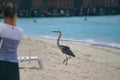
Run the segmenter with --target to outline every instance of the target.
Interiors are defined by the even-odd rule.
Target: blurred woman
[[[23,30],[16,25],[17,17],[17,11],[15,7],[15,4],[11,2],[8,2],[3,5],[2,13],[4,20],[4,22],[2,23],[0,23],[0,80],[19,80],[19,69],[18,65],[17,52],[17,48],[21,39],[23,35]]]

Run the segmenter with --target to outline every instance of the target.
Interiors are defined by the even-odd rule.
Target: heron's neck
[[[60,47],[60,42],[61,34],[60,32],[57,42],[58,47]]]

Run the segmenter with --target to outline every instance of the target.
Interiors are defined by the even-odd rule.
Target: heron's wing
[[[74,54],[68,46],[61,45],[62,52],[65,54],[75,57],[75,55]]]
[[[65,49],[69,49],[69,47],[64,45],[60,45],[60,47]]]

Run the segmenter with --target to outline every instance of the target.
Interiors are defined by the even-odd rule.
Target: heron
[[[66,54],[66,58],[63,62],[64,65],[64,62],[66,66],[68,62],[68,59],[72,58],[70,57],[75,57],[74,53],[71,51],[70,47],[64,45],[60,45],[61,32],[62,31],[51,31],[58,34],[59,34],[57,41],[57,45],[60,50],[61,50],[63,54]]]

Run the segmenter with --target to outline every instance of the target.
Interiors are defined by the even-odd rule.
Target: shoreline
[[[65,41],[74,42],[80,43],[89,44],[93,46],[97,46],[95,47],[99,46],[97,47],[103,47],[116,49],[120,49],[120,44],[114,43],[100,42],[90,39],[83,40],[71,39],[65,38],[61,38],[60,42],[61,41]],[[25,35],[24,38],[26,37],[27,39],[27,37],[34,38],[41,38],[46,39],[57,40],[57,37],[41,36],[35,36]]]
[[[77,41],[65,40],[61,40],[60,42],[61,46],[63,42],[63,46],[65,44],[67,46],[66,44],[69,44],[67,45],[72,44],[81,45],[91,47],[95,49],[104,50],[102,51],[112,52],[117,54],[120,55],[120,49],[111,47],[101,46],[98,45],[98,46],[90,44],[91,43],[81,42]],[[41,41],[45,43],[46,44],[50,44],[48,45],[52,44],[52,46],[54,42],[54,46],[57,48],[58,48],[57,45],[57,39],[51,38],[40,37],[34,36],[35,37],[31,36],[24,36],[23,39],[23,43],[25,39],[25,42],[27,40],[34,41]],[[34,43],[36,44],[37,42]],[[51,42],[52,42],[52,43],[51,44]]]

